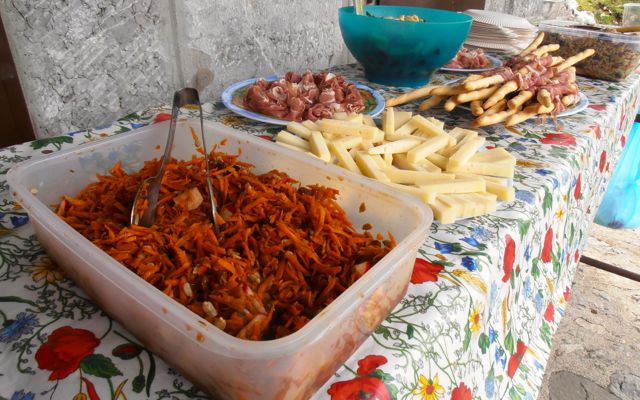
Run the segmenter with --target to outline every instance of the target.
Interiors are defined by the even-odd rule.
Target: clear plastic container
[[[318,183],[340,190],[339,201],[356,228],[370,222],[376,232],[391,232],[399,242],[396,247],[302,329],[284,338],[260,342],[247,341],[226,334],[162,293],[114,260],[55,215],[51,208],[64,195],[75,195],[90,182],[96,180],[96,173],[106,173],[117,160],[122,160],[123,167],[130,171],[139,169],[145,160],[161,156],[168,129],[166,122],[20,164],[10,170],[8,178],[14,197],[27,211],[38,238],[51,256],[77,284],[85,290],[98,305],[121,323],[146,346],[215,398],[242,399],[301,399],[310,397],[362,343],[405,295],[417,251],[429,231],[433,216],[430,209],[416,199],[368,179],[300,153],[215,123],[207,122],[204,127],[209,145],[227,140],[221,149],[233,155],[242,150],[240,160],[254,164],[257,173],[275,169],[283,171],[305,184]],[[195,152],[187,124],[199,126],[195,120],[179,123],[173,157],[187,160]],[[359,213],[359,205],[364,202],[367,210]]]
[[[539,30],[545,32],[544,44],[555,43],[560,44],[560,50],[553,52],[553,55],[567,58],[589,48],[593,48],[596,52],[593,56],[576,64],[577,74],[593,78],[617,81],[624,79],[636,69],[640,60],[640,35],[633,33],[623,33],[604,31],[597,28],[592,29],[586,26],[578,26],[574,21],[542,21],[539,25]]]

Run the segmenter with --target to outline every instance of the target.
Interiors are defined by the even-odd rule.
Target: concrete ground
[[[640,400],[640,283],[581,263],[576,275],[570,299],[563,319],[555,337],[551,356],[546,369],[542,388],[538,400]],[[593,224],[584,255],[640,274],[640,229],[630,230],[614,230]]]

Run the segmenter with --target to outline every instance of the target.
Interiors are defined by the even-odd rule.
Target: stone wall
[[[170,102],[173,90],[190,84],[202,90],[202,100],[216,99],[226,85],[244,78],[304,68],[319,69],[348,61],[348,52],[342,42],[337,21],[337,8],[347,1],[285,0],[56,0],[34,2],[30,0],[1,0],[0,10],[37,136],[49,136],[108,123],[130,112]]]

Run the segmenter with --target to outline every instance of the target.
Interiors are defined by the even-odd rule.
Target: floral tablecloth
[[[519,159],[514,180],[517,201],[501,203],[495,213],[445,226],[435,223],[420,250],[406,297],[327,384],[318,391],[315,398],[350,399],[536,399],[555,332],[569,296],[572,280],[589,228],[637,111],[640,77],[636,74],[620,83],[580,79],[580,85],[591,103],[584,112],[550,123],[530,122],[508,130],[501,125],[482,129],[488,146],[504,146]],[[121,325],[107,316],[50,261],[34,236],[27,215],[12,200],[4,175],[15,163],[167,119],[168,108],[162,107],[126,116],[114,124],[1,149],[0,158],[0,399],[179,399],[208,397],[142,346]],[[206,116],[254,135],[270,137],[280,129],[232,115],[219,103],[205,105]],[[450,114],[437,109],[428,113],[446,121],[447,127],[468,125],[469,112],[462,109]],[[351,65],[334,69],[354,80],[364,81],[361,69]],[[395,89],[370,84],[389,97]],[[436,80],[452,80],[456,75],[439,75]],[[415,103],[400,108],[414,110]]]

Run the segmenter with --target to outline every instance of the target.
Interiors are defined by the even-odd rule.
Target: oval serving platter
[[[263,114],[250,110],[244,106],[243,101],[245,95],[250,85],[260,78],[251,78],[233,84],[227,87],[222,94],[222,102],[231,111],[241,116],[254,120],[270,124],[279,125],[287,125],[291,120],[280,119]],[[383,111],[385,103],[384,98],[375,90],[365,85],[350,81],[347,81],[355,84],[360,91],[365,103],[365,108],[364,113],[375,117]],[[269,82],[281,78],[276,75],[270,75],[262,78]]]

